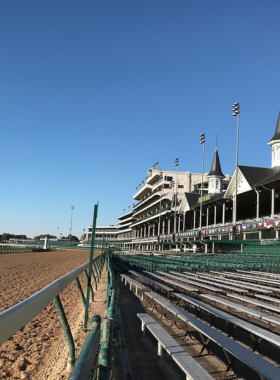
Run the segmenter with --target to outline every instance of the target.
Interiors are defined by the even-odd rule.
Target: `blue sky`
[[[280,107],[279,85],[280,81],[279,17],[280,5],[279,0],[238,0],[234,1],[216,0],[117,0],[0,0],[0,119],[1,125],[0,232],[23,233],[31,237],[43,233],[57,234],[58,229],[64,236],[69,233],[71,213],[70,206],[75,205],[72,234],[80,237],[82,230],[92,223],[94,204],[99,200],[98,225],[114,224],[124,208],[132,205],[135,188],[142,180],[153,163],[158,161],[160,168],[172,170],[175,156],[180,158],[180,171],[201,172],[202,147],[199,143],[199,133],[206,132],[205,170],[209,172],[214,152],[217,133],[222,171],[232,175],[235,165],[236,119],[231,116],[231,107],[234,102],[240,102],[240,164],[271,167],[271,151],[267,143],[273,135]]]

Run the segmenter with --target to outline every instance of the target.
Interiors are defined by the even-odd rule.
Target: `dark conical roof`
[[[223,172],[222,174],[221,167],[218,152],[218,151],[217,147],[216,147],[212,164],[210,172],[208,173],[208,177],[211,176],[215,176],[224,177]]]
[[[280,140],[280,112],[279,110],[279,114],[277,123],[274,135],[270,141],[269,140],[269,144],[270,142],[276,140]]]

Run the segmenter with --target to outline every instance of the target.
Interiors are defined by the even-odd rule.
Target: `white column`
[[[180,226],[181,224],[181,217],[179,214],[178,223],[178,232],[182,231],[181,230]]]
[[[273,218],[275,211],[275,189],[272,189],[271,194],[271,217]]]
[[[206,226],[208,226],[209,222],[209,207],[207,207],[206,221]]]
[[[259,239],[262,239],[262,230],[260,230],[259,233]]]
[[[170,217],[168,220],[168,234],[170,234]]]
[[[222,219],[222,223],[224,226],[225,222],[225,212],[226,206],[225,208],[226,204],[224,202],[223,204]]]
[[[256,217],[258,220],[259,216],[259,193],[256,189],[257,198],[256,207]]]
[[[166,234],[165,233],[165,219],[163,219],[162,228],[162,235]]]
[[[196,212],[194,209],[194,227],[193,227],[195,230],[196,226]]]
[[[216,215],[217,207],[215,204],[214,209],[214,225],[216,225]]]
[[[148,236],[150,236],[150,227],[151,227],[149,223],[148,228]]]
[[[185,231],[185,224],[186,220],[185,222],[186,214],[185,212],[183,215],[183,231]]]

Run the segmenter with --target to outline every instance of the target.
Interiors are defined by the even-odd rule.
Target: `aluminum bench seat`
[[[198,287],[199,288],[205,289],[209,290],[213,292],[221,292],[221,289],[207,285],[203,284],[200,283],[195,281],[189,280],[185,278],[173,275],[169,273],[158,271],[156,272],[167,276],[172,278],[173,279],[181,281]]]
[[[231,313],[231,310],[234,310],[242,312],[248,317],[249,316],[256,317],[260,319],[261,320],[268,322],[271,328],[275,331],[280,324],[280,318],[275,316],[270,315],[266,313],[250,308],[243,306],[240,304],[218,297],[214,295],[202,294],[201,296],[208,299],[213,301],[217,304],[219,304],[227,306]]]
[[[219,287],[223,289],[227,289],[238,293],[242,293],[244,294],[248,292],[248,290],[238,287],[231,286],[224,283],[220,281],[215,282],[214,278],[213,276],[213,280],[209,278],[210,279],[203,279],[202,276],[196,276],[195,279],[200,282],[208,284],[212,284],[216,287]],[[181,275],[186,277],[184,278],[192,278],[196,275],[190,274],[186,274],[188,275]],[[172,273],[176,273],[174,272],[169,272]],[[186,273],[185,271],[184,273]]]
[[[201,277],[206,277],[210,279],[214,279],[216,282],[229,283],[233,284],[238,287],[239,286],[245,289],[248,289],[252,291],[250,292],[257,292],[269,294],[276,290],[277,292],[277,288],[275,288],[259,284],[255,284],[238,280],[229,279],[227,278],[223,278],[211,275],[207,275],[203,274],[203,276],[199,271],[198,276]]]
[[[280,281],[280,274],[266,272],[256,271],[253,271],[249,272],[245,272],[247,273],[255,275],[256,274],[257,276],[257,274],[261,276],[265,276],[275,278],[275,279],[279,279]],[[237,270],[238,272],[240,271],[238,270]]]
[[[128,271],[136,276],[141,278],[145,281],[149,283],[154,285],[155,286],[164,290],[168,293],[172,292],[173,290],[173,288],[171,288],[165,285],[151,279],[137,272],[130,270]]]
[[[146,294],[156,305],[156,303],[160,305],[162,309],[166,310],[173,314],[175,318],[178,318],[188,326],[193,328],[207,338],[207,342],[203,341],[203,348],[200,354],[202,354],[204,348],[210,340],[219,345],[226,352],[237,358],[262,376],[269,380],[280,380],[280,369],[276,366],[261,357],[225,335],[187,313],[167,300],[152,292],[147,292]],[[230,368],[232,364],[232,360],[230,360]],[[208,296],[211,297],[219,298],[215,296]],[[228,371],[229,367],[228,367],[226,372]]]
[[[171,285],[173,285],[181,288],[185,290],[194,292],[198,292],[198,289],[182,284],[169,279],[165,277],[160,276],[152,272],[146,271],[144,270],[142,271],[153,276]]]
[[[280,286],[280,279],[279,281],[267,279],[259,277],[249,276],[237,274],[234,274],[230,272],[219,272],[211,271],[209,272],[213,273],[226,276],[226,277],[230,277],[247,280],[250,282],[250,280],[257,282],[264,283],[272,285],[272,284]],[[280,289],[279,290],[280,292]]]
[[[232,324],[233,326],[237,326],[275,345],[280,347],[280,336],[269,331],[261,327],[257,326],[238,317],[216,308],[210,305],[181,293],[173,293],[178,299],[182,299],[183,301],[188,303],[192,305],[201,310],[203,310],[212,315],[216,318],[217,317],[227,322]]]
[[[213,380],[213,377],[183,349],[181,345],[164,330],[149,314],[140,313],[136,314],[142,323],[142,331],[144,331],[144,326],[148,329],[157,340],[158,342],[158,352],[161,356],[161,347],[163,347],[166,351],[176,363],[186,374],[187,380]]]
[[[142,301],[144,298],[144,294],[146,290],[148,290],[147,286],[144,285],[135,280],[128,276],[124,274],[120,274],[121,278],[125,280],[125,286],[127,281],[130,283],[130,291],[132,288],[132,283],[136,288],[136,296],[138,292],[137,291],[138,288],[142,290]]]
[[[279,313],[280,313],[280,308],[277,307],[268,303],[265,303],[252,298],[239,296],[240,295],[226,294],[231,298],[233,298],[246,303],[250,303],[257,306],[258,307],[273,311]]]
[[[255,297],[262,299],[264,299],[273,303],[274,304],[280,304],[280,299],[278,298],[271,297],[263,295],[257,294],[255,294]]]

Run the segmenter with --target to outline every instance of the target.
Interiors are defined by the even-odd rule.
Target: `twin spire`
[[[216,146],[213,160],[210,172],[209,171],[208,177],[216,176],[214,177],[220,177],[224,178],[224,175],[221,170],[220,160],[219,157],[218,150],[217,146]]]

